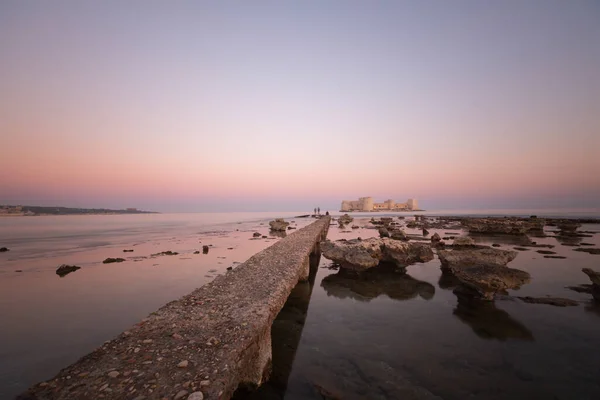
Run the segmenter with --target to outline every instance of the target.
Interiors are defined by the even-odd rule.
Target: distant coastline
[[[158,214],[158,212],[139,210],[135,208],[130,208],[118,210],[99,208],[76,208],[64,207],[42,206],[22,206],[0,205],[0,217],[17,217],[38,216],[61,215],[108,215],[141,214]]]

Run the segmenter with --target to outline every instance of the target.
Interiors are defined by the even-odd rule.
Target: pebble
[[[48,383],[46,382],[42,382],[38,385],[41,387],[49,386],[48,385]]]
[[[202,380],[200,383],[201,386],[209,386],[210,384],[210,380]]]
[[[184,390],[181,390],[175,395],[174,400],[182,399],[182,398],[188,394],[188,391]]]
[[[147,344],[149,344],[153,342],[153,340],[151,339],[145,339],[147,340],[143,340],[142,343]]]
[[[177,365],[177,367],[182,368],[186,368],[188,365],[188,361],[186,360],[182,361]]]
[[[134,353],[138,353],[140,350],[139,346],[138,348],[136,348],[134,349]]]
[[[175,339],[183,339],[183,338],[180,334],[176,333],[175,333],[171,336]]]
[[[112,378],[115,378],[119,376],[121,374],[117,371],[112,371],[108,373],[108,376]]]
[[[101,386],[99,390],[102,391],[108,388],[109,384],[107,383],[105,384],[102,386]]]
[[[203,400],[204,398],[203,393],[199,391],[191,394],[190,395],[187,399],[188,400]]]

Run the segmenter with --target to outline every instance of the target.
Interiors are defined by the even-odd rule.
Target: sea
[[[579,229],[589,236],[572,242],[562,242],[551,236],[535,239],[537,243],[555,246],[552,250],[566,259],[547,259],[533,249],[522,251],[509,266],[530,272],[532,281],[492,304],[476,305],[460,303],[451,290],[457,285],[441,274],[439,259],[408,267],[406,275],[388,272],[361,280],[350,280],[322,256],[309,281],[297,286],[273,326],[273,373],[270,381],[253,394],[240,394],[241,398],[290,399],[600,399],[600,307],[592,301],[591,294],[575,292],[566,287],[589,283],[581,268],[600,269],[600,256],[576,251],[581,241],[600,248],[600,224],[585,224]],[[0,399],[11,399],[34,384],[51,378],[60,370],[122,332],[168,302],[185,295],[282,238],[269,233],[268,220],[283,218],[299,229],[314,219],[297,217],[308,212],[216,213],[0,217],[0,246],[11,250],[0,254]],[[351,213],[359,229],[341,229],[332,224],[328,237],[333,240],[377,236],[377,231],[364,227],[371,217],[390,216],[412,218],[414,214],[489,216],[508,215],[577,218],[598,218],[600,210],[440,210],[415,213]],[[559,307],[524,303],[513,296],[549,296],[570,298],[579,302],[577,307]],[[477,243],[498,245],[507,250],[518,246],[520,237],[476,236]],[[55,272],[63,264],[79,266],[79,270],[62,277]],[[452,232],[432,229],[429,234],[467,234],[456,229]],[[124,258],[123,262],[103,264],[109,258]],[[178,254],[163,255],[167,250]],[[406,228],[407,233],[421,233]]]

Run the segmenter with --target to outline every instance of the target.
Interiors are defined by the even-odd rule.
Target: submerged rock
[[[334,242],[327,240],[321,243],[321,249],[324,257],[338,263],[341,267],[360,271],[375,267],[381,262],[393,262],[396,266],[403,267],[418,262],[426,262],[433,259],[433,252],[429,244],[419,243],[408,243],[386,238],[370,238],[363,240],[341,240]]]
[[[0,250],[0,252],[7,252],[11,250],[6,247],[1,247]]]
[[[270,228],[273,231],[285,231],[290,223],[284,221],[284,219],[280,218],[278,218],[274,220],[269,222]]]
[[[208,254],[210,247],[207,245],[203,245],[202,250],[203,248],[203,254]]]
[[[69,265],[63,264],[56,270],[56,274],[60,276],[61,278],[72,272],[76,271],[77,270],[82,268],[74,265]]]
[[[134,252],[134,250],[132,249],[124,249],[123,252]]]
[[[254,238],[260,238],[261,236],[262,235],[258,232],[254,232],[253,235]]]
[[[597,272],[588,268],[583,268],[582,271],[589,277],[592,282],[592,287],[591,289],[592,295],[596,301],[600,302],[600,272]]]
[[[168,251],[165,251],[157,253],[151,255],[154,256],[169,256],[176,255],[180,254],[178,252]]]
[[[530,297],[517,297],[521,300],[527,303],[534,304],[543,304],[561,307],[576,306],[580,303],[574,300],[564,298],[548,297]]]
[[[125,259],[121,258],[107,258],[102,262],[105,264],[114,263],[118,263],[126,261]]]
[[[458,267],[479,265],[504,266],[509,262],[515,259],[518,253],[514,251],[497,249],[486,246],[460,246],[445,250],[438,250],[438,256],[442,264],[442,268],[454,268]]]
[[[588,254],[600,255],[600,248],[576,248],[578,249],[573,249],[574,251],[583,252],[590,253]]]

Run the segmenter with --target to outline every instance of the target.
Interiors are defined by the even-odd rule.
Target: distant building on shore
[[[413,211],[418,210],[418,203],[416,199],[409,199],[404,203],[398,203],[391,199],[386,200],[382,203],[375,203],[372,197],[362,197],[355,201],[349,200],[342,200],[340,211],[344,212],[353,211],[361,211],[365,212],[376,211]]]

